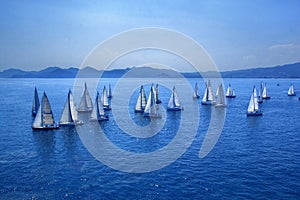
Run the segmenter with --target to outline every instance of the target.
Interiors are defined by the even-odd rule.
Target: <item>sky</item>
[[[51,1],[11,0],[1,2],[0,13],[0,71],[10,68],[16,68],[26,70],[39,70],[50,66],[69,67],[79,67],[84,60],[97,45],[116,34],[133,29],[147,27],[155,27],[171,29],[182,33],[193,39],[203,47],[221,71],[281,65],[300,61],[300,0],[199,0],[191,1],[187,0],[177,1],[170,0],[160,1],[153,0],[145,1],[79,1],[75,0],[63,1]],[[128,67],[125,58],[124,63],[118,62],[120,66]]]

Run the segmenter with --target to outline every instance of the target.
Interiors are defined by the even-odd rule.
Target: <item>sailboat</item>
[[[147,117],[160,118],[162,117],[158,110],[159,110],[159,105],[156,103],[155,96],[154,88],[152,86],[150,89],[150,92],[147,102],[144,112],[144,116]]]
[[[216,105],[214,106],[219,107],[225,107],[226,105],[225,96],[222,84],[221,83],[217,89],[216,96]]]
[[[45,92],[44,93],[38,111],[35,117],[34,121],[32,125],[32,129],[37,130],[58,129],[59,127],[59,125],[55,123],[50,103],[47,96]]]
[[[206,86],[204,94],[202,101],[202,105],[213,105],[215,102],[214,101],[212,87],[210,81],[210,79],[207,84],[206,82]]]
[[[103,104],[100,97],[98,92],[97,91],[96,100],[95,98],[94,108],[91,114],[91,118],[90,121],[108,121],[109,119],[108,115],[106,115],[104,109]]]
[[[263,103],[262,95],[263,91],[263,85],[261,81],[260,88],[258,96],[258,101],[257,99],[258,103]]]
[[[229,98],[236,98],[236,95],[234,90],[232,88],[230,83],[229,85],[226,92],[226,97]]]
[[[181,103],[176,89],[174,85],[171,96],[169,100],[169,102],[167,108],[168,111],[179,111],[183,110],[183,106],[182,108]]]
[[[158,88],[158,84],[156,84],[155,93],[154,91],[156,104],[160,104],[161,102],[160,98],[159,100],[159,96],[158,93],[159,95]]]
[[[32,107],[32,114],[34,117],[37,113],[40,105],[38,94],[36,87],[35,86],[34,95]]]
[[[111,84],[109,84],[108,93],[107,97],[108,95],[108,98],[112,98]]]
[[[266,83],[265,82],[263,89],[262,95],[262,99],[269,99],[272,98],[268,95]]]
[[[87,84],[85,82],[85,85],[82,97],[81,96],[81,100],[79,106],[77,110],[79,112],[91,112],[93,109],[92,101],[87,88]]]
[[[247,116],[261,116],[262,114],[261,110],[259,108],[257,100],[258,99],[257,96],[257,92],[255,86],[254,86],[253,90],[249,103],[247,111]]]
[[[61,118],[59,123],[61,127],[62,126],[68,126],[83,125],[83,121],[79,120],[78,119],[78,114],[76,109],[76,105],[71,90],[69,90],[68,94],[64,107]]]
[[[138,98],[136,104],[135,109],[135,113],[143,113],[147,103],[145,92],[143,85],[141,85],[141,86]]]
[[[200,97],[198,89],[198,85],[196,82],[194,90],[193,98],[195,98],[199,99]]]
[[[296,94],[294,90],[293,84],[291,84],[288,91],[288,96],[296,96]]]
[[[102,94],[102,96],[101,100],[103,104],[104,110],[111,110],[111,108],[108,101],[107,91],[105,86],[104,86]]]

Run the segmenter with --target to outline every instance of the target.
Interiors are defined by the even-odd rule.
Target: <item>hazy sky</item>
[[[49,1],[11,0],[1,2],[0,15],[0,71],[9,68],[18,68],[26,70],[38,70],[49,66],[72,67],[79,67],[88,53],[100,43],[111,36],[130,29],[145,27],[158,27],[172,29],[183,33],[192,38],[204,47],[221,70],[239,69],[263,66],[271,66],[300,61],[300,0],[225,0],[165,1],[122,1]]]

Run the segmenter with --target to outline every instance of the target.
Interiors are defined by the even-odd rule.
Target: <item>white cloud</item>
[[[291,49],[295,49],[300,47],[300,45],[292,44],[294,43],[291,43],[287,44],[279,44],[268,47],[270,48],[268,49],[272,51],[273,50]]]

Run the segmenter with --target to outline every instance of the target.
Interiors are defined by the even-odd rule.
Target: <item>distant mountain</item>
[[[280,66],[264,68],[257,68],[241,70],[232,71],[222,72],[222,77],[225,78],[300,78],[300,62],[296,63],[283,65]]]
[[[44,69],[40,71],[25,71],[18,69],[10,69],[0,72],[0,78],[75,78],[76,76],[82,78],[98,78],[102,73],[102,77],[109,78],[118,78],[123,76],[128,77],[145,77],[166,78],[170,78],[175,77],[182,76],[190,78],[200,78],[202,74],[198,73],[179,73],[169,69],[158,69],[144,66],[146,67],[135,67],[123,69],[117,69],[105,71],[100,71],[91,67],[87,67],[80,70],[77,68],[68,68],[68,69],[56,67],[51,67]],[[292,64],[288,64],[280,66],[264,68],[257,68],[241,70],[221,72],[222,78],[300,78],[300,62]],[[214,72],[203,72],[208,77],[214,77],[216,73]]]

